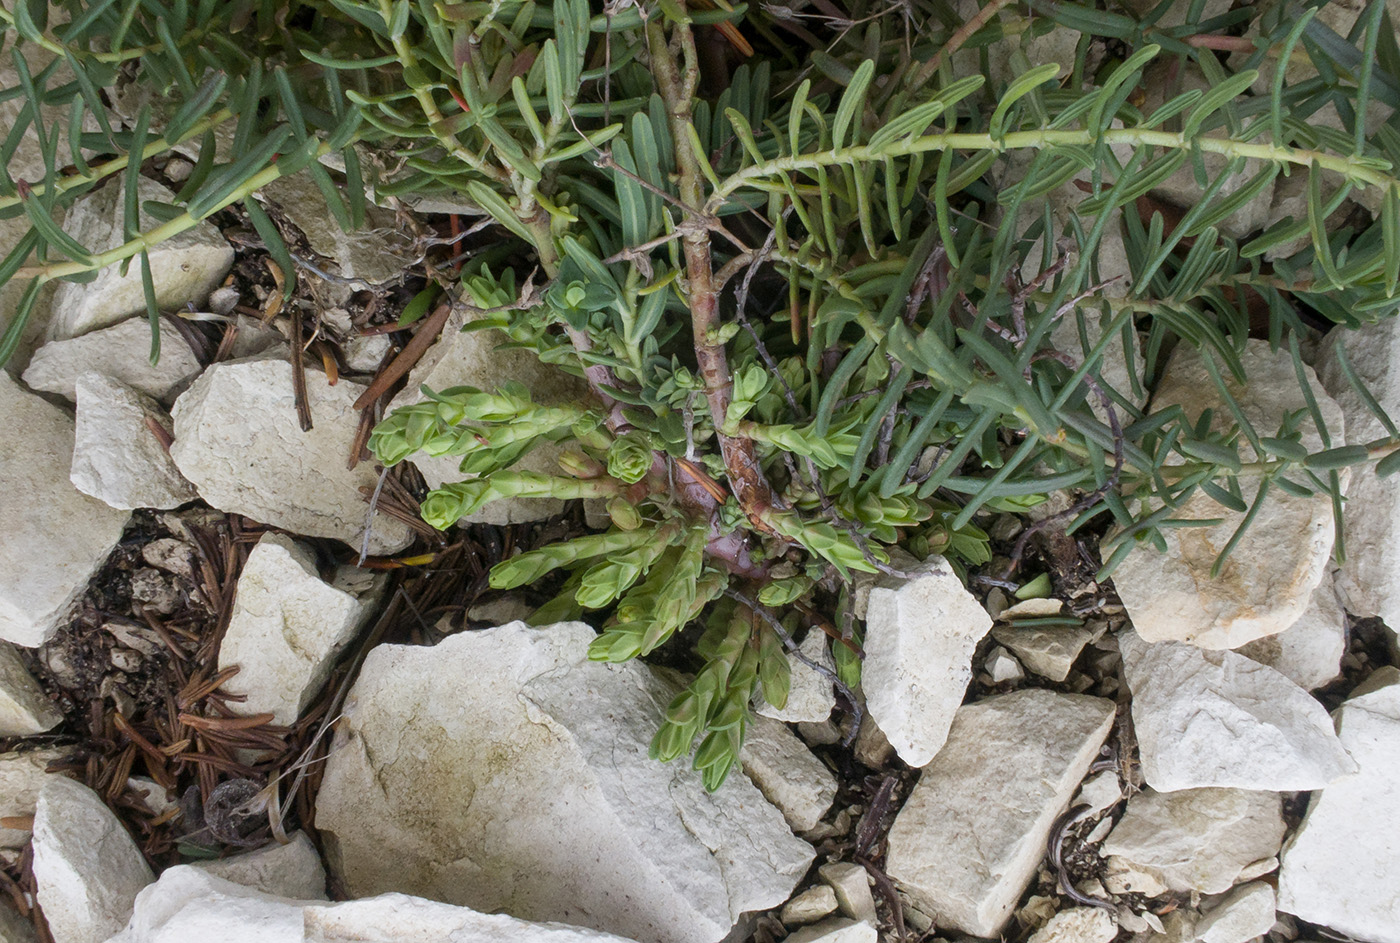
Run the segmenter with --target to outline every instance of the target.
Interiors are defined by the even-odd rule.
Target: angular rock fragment
[[[991,627],[992,620],[942,557],[934,556],[920,564],[920,574],[908,581],[884,576],[871,588],[866,608],[865,660],[862,668],[862,684],[870,714],[902,759],[911,766],[922,767],[932,760],[944,743],[972,676],[971,661],[975,646]]]
[[[829,885],[822,884],[807,889],[796,895],[781,909],[781,921],[788,927],[811,924],[836,912],[838,906],[835,892]]]
[[[1112,701],[1029,688],[960,707],[944,747],[923,772],[890,831],[886,872],[903,887],[916,907],[934,917],[940,927],[953,927],[977,937],[995,937],[1005,924],[1044,856],[1045,843],[1056,818],[1065,808],[1111,728],[1115,712]]]
[[[1115,858],[1128,867],[1146,873],[1175,892],[1224,893],[1258,862],[1266,862],[1277,854],[1285,831],[1279,794],[1231,789],[1196,789],[1164,794],[1148,789],[1131,797],[1124,815],[1100,849],[1113,868]]]
[[[1276,922],[1275,893],[1271,885],[1264,882],[1252,882],[1234,888],[1205,912],[1196,926],[1197,939],[1202,943],[1244,943],[1262,936],[1270,930]]]
[[[838,906],[842,914],[853,919],[874,923],[877,917],[874,899],[870,886],[870,877],[865,868],[851,862],[834,862],[820,866],[818,870],[820,878],[832,887],[836,895]]]
[[[740,758],[743,771],[769,802],[779,809],[794,832],[804,832],[814,828],[829,808],[837,792],[837,780],[829,770],[785,724],[765,717],[757,717],[747,731]]]
[[[1333,579],[1329,574],[1314,592],[1302,617],[1289,628],[1278,634],[1253,641],[1237,649],[1238,653],[1280,672],[1305,690],[1316,690],[1335,680],[1341,674],[1341,660],[1346,648],[1347,636],[1347,617],[1339,599]]]
[[[1384,669],[1373,674],[1371,689],[1346,701],[1334,714],[1340,739],[1360,766],[1359,773],[1313,795],[1305,817],[1283,855],[1279,879],[1279,909],[1347,935],[1376,943],[1400,943],[1400,888],[1394,877],[1400,873],[1400,844],[1393,824],[1400,820],[1400,718],[1400,673]]]
[[[622,937],[560,924],[531,923],[505,914],[489,914],[400,894],[387,894],[368,899],[326,903],[278,897],[224,880],[192,866],[173,866],[137,898],[135,912],[128,927],[108,943],[245,943],[348,943],[361,940],[382,943],[632,943]]]
[[[191,303],[198,308],[228,272],[234,260],[234,251],[210,222],[203,222],[150,248],[147,254],[158,307],[164,310],[178,310]],[[62,282],[55,292],[49,331],[50,340],[77,337],[147,310],[141,265],[135,259],[123,275],[117,265],[102,269],[91,283]],[[114,182],[82,197],[70,209],[63,225],[66,232],[92,253],[103,252],[124,244],[123,220],[124,182]],[[174,203],[175,194],[157,182],[139,176],[138,203]],[[147,233],[161,222],[141,210],[138,228]]]
[[[326,900],[326,874],[319,855],[311,841],[303,831],[296,831],[286,845],[274,843],[258,850],[231,857],[189,865],[210,875],[272,896],[301,900]]]
[[[0,492],[11,497],[0,502],[0,533],[7,535],[0,552],[0,638],[25,647],[38,647],[62,624],[69,610],[118,541],[130,515],[76,491],[68,477],[74,443],[74,421],[57,408],[21,388],[8,374],[0,375],[0,410],[9,422],[10,435],[5,448],[0,450]]]
[[[1030,937],[1030,943],[1108,943],[1117,935],[1118,926],[1106,910],[1095,907],[1074,907],[1060,911]]]
[[[1124,675],[1132,695],[1132,713],[1140,750],[1143,775],[1148,784],[1162,792],[1215,786],[1277,791],[1319,789],[1356,770],[1356,765],[1339,742],[1323,707],[1306,692],[1278,672],[1233,652],[1205,650],[1178,642],[1148,644],[1127,629],[1118,635],[1124,666]]]
[[[0,850],[8,851],[22,848],[30,841],[31,829],[18,827],[18,823],[34,816],[39,793],[53,775],[45,772],[47,766],[63,757],[63,751],[49,749],[0,754],[0,817],[12,820],[12,827],[0,827]]]
[[[245,714],[273,713],[275,724],[292,725],[323,683],[335,660],[371,611],[359,597],[321,581],[311,552],[284,535],[268,532],[252,550],[238,581],[233,610],[219,653],[219,670],[238,664],[240,672],[225,684],[225,690],[248,698],[236,709]]]
[[[813,858],[812,848],[794,837],[780,814],[742,776],[733,776],[714,794],[705,793],[698,774],[681,764],[660,765],[647,756],[658,713],[673,696],[675,685],[640,664],[609,665],[586,660],[594,630],[578,622],[537,628],[514,624],[451,636],[433,648],[385,645],[370,652],[347,701],[342,732],[332,749],[317,803],[317,820],[331,865],[353,896],[396,890],[534,920],[558,920],[628,935],[645,943],[712,943],[724,937],[744,912],[769,908],[785,901]]]
[[[1171,517],[1180,520],[1221,519],[1221,523],[1206,527],[1171,527],[1160,530],[1168,550],[1162,554],[1147,544],[1135,549],[1114,572],[1113,582],[1139,634],[1148,641],[1184,641],[1209,649],[1235,648],[1257,638],[1281,633],[1300,619],[1323,576],[1333,544],[1333,505],[1326,494],[1298,498],[1273,489],[1226,561],[1218,577],[1210,576],[1215,562],[1244,519],[1244,513],[1227,508],[1201,490],[1187,500]],[[1259,435],[1274,435],[1288,414],[1308,411],[1290,355],[1271,352],[1266,341],[1250,340],[1240,357],[1250,384],[1242,387],[1222,369],[1225,385]],[[1172,356],[1152,402],[1154,412],[1178,404],[1193,421],[1210,408],[1215,429],[1223,431],[1233,423],[1228,405],[1215,386],[1200,353],[1184,344]],[[1338,441],[1344,427],[1341,407],[1315,382],[1310,368],[1303,368],[1328,431]],[[1301,445],[1311,451],[1322,450],[1322,438],[1309,419],[1303,421]],[[1258,481],[1245,473],[1239,480],[1243,495],[1253,497]],[[1244,464],[1257,460],[1247,444],[1239,455]]]
[[[146,508],[171,509],[198,498],[195,488],[180,474],[156,429],[168,437],[171,421],[167,413],[152,399],[117,381],[92,372],[80,376],[75,384],[77,400],[75,442],[70,478],[77,490],[103,501],[111,507],[124,510]]]
[[[132,913],[137,894],[153,880],[153,874],[136,845],[119,820],[90,788],[62,776],[51,776],[39,794],[35,816],[33,843],[33,871],[37,889],[37,899],[56,943],[102,943],[125,926]]]
[[[761,698],[757,699],[756,714],[789,723],[826,721],[836,704],[831,677],[820,673],[796,658],[789,657],[791,677],[788,701],[782,709],[775,708]],[[810,631],[798,646],[798,652],[812,662],[834,672],[834,665],[825,634],[819,631]]]
[[[1400,477],[1378,477],[1372,464],[1353,467],[1347,493],[1350,512],[1344,514],[1344,535],[1347,552],[1337,578],[1337,589],[1348,610],[1359,616],[1380,616],[1392,630],[1400,626]],[[1345,440],[1347,445],[1363,445],[1389,434],[1346,378],[1343,360],[1388,416],[1400,416],[1400,323],[1393,317],[1355,329],[1335,328],[1325,339],[1317,370],[1325,389],[1340,403],[1346,421]]]
[[[878,932],[872,923],[841,918],[832,918],[813,925],[800,928],[784,938],[784,943],[877,943]]]
[[[63,716],[44,695],[37,682],[25,667],[14,647],[7,642],[0,642],[0,737],[28,736],[45,732],[62,722]]]
[[[181,472],[212,506],[301,534],[339,539],[359,551],[369,509],[360,488],[372,491],[378,479],[371,463],[362,462],[353,470],[346,468],[360,419],[352,404],[364,388],[346,379],[331,387],[322,374],[307,371],[307,397],[314,428],[303,433],[298,423],[290,363],[278,360],[215,363],[179,398],[173,411],[176,438],[170,452]],[[378,512],[368,543],[369,553],[384,554],[403,549],[413,538],[407,525]]]
[[[1083,627],[1065,626],[1017,626],[1013,624],[992,628],[992,634],[995,639],[1012,651],[1031,672],[1056,682],[1064,682],[1083,648],[1093,637],[1093,633]]]
[[[524,384],[535,401],[545,405],[588,403],[591,394],[584,382],[553,365],[544,364],[529,350],[499,346],[510,342],[507,336],[497,329],[463,331],[468,312],[451,314],[438,340],[411,371],[403,391],[390,403],[390,410],[424,401],[421,386],[438,391],[461,385],[493,392],[509,381]],[[546,519],[562,511],[563,501],[551,498],[509,498],[493,501],[465,519],[470,522],[501,525]],[[432,489],[467,478],[460,470],[460,458],[418,455],[411,459]],[[512,467],[521,470],[553,475],[559,474],[558,459],[564,449],[548,441],[535,448]]]
[[[401,277],[405,269],[413,265],[416,254],[410,237],[398,230],[395,212],[367,205],[364,225],[355,231],[346,233],[332,215],[324,196],[309,174],[279,178],[255,194],[261,201],[274,203],[304,235],[313,251],[334,263],[344,279],[360,279],[375,285]]]
[[[116,324],[70,339],[50,341],[37,350],[23,374],[24,382],[33,389],[61,395],[72,401],[76,399],[77,379],[85,373],[96,373],[120,382],[169,407],[202,369],[189,345],[175,328],[162,318],[159,327],[162,354],[154,366],[148,359],[151,337],[149,323],[143,318],[129,318]]]

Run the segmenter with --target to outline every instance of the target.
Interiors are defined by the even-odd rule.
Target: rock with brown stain
[[[434,647],[383,645],[371,651],[348,698],[317,801],[316,820],[332,866],[353,898],[395,890],[526,919],[566,922],[651,943],[713,943],[725,937],[745,912],[768,909],[784,902],[812,863],[813,848],[794,836],[782,816],[743,775],[732,775],[717,793],[705,793],[699,774],[684,763],[660,764],[647,756],[658,715],[677,690],[668,678],[637,662],[611,666],[586,659],[595,630],[578,621],[534,628],[519,623],[451,636]]]
[[[1212,649],[1232,649],[1259,638],[1280,633],[1301,619],[1323,577],[1334,540],[1332,501],[1324,494],[1301,498],[1271,488],[1253,522],[1228,557],[1218,576],[1212,576],[1212,568],[1245,517],[1199,490],[1171,515],[1173,520],[1221,520],[1212,526],[1166,527],[1160,531],[1167,548],[1163,554],[1147,543],[1135,549],[1114,573],[1114,584],[1140,636],[1147,641],[1181,641]],[[1236,403],[1260,436],[1276,436],[1286,415],[1308,409],[1289,354],[1271,352],[1265,341],[1250,340],[1240,356],[1249,385],[1237,384],[1222,365],[1219,372]],[[1193,422],[1211,409],[1213,429],[1224,432],[1233,426],[1231,412],[1197,351],[1182,347],[1173,355],[1152,402],[1154,413],[1178,404]],[[1342,442],[1343,418],[1341,407],[1324,391],[1310,368],[1302,367],[1334,445]],[[1301,445],[1313,453],[1325,447],[1319,432],[1306,417],[1301,424]],[[1241,492],[1247,504],[1253,502],[1259,485],[1258,475],[1240,475]],[[1239,460],[1247,465],[1260,459],[1243,443]],[[1182,455],[1174,455],[1166,471],[1187,461]]]

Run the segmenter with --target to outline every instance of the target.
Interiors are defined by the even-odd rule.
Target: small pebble
[[[781,909],[781,921],[789,927],[813,923],[835,912],[838,907],[837,895],[832,887],[826,884],[821,884],[806,889],[795,896]]]

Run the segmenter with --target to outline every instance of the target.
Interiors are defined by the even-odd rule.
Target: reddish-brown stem
[[[697,226],[683,237],[694,349],[731,490],[752,524],[762,532],[773,533],[765,519],[775,500],[772,489],[761,468],[753,442],[749,438],[726,436],[721,431],[732,398],[733,382],[724,346],[719,339],[720,322],[717,293],[708,231]],[[679,196],[682,205],[696,207],[705,205],[701,168],[692,148],[690,133],[692,99],[699,76],[692,34],[683,22],[676,27],[686,63],[683,75],[669,48],[660,17],[649,20],[646,27],[651,63],[661,97],[666,104],[676,155]]]
[[[1206,34],[1199,34],[1186,38],[1185,42],[1195,48],[1203,48],[1218,51],[1224,51],[1253,52],[1256,48],[1255,41],[1246,37],[1242,37]]]

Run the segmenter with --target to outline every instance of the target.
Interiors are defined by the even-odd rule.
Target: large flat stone
[[[1356,766],[1338,739],[1322,705],[1282,674],[1233,652],[1204,650],[1184,643],[1168,642],[1149,644],[1126,629],[1118,635],[1125,677],[1132,696],[1132,712],[1145,781],[1160,791],[1216,787],[1279,791],[1319,789],[1355,771]]]
[[[0,411],[6,416],[10,433],[5,449],[0,449],[0,492],[10,497],[0,502],[0,533],[7,535],[0,549],[0,638],[31,648],[42,644],[60,626],[94,574],[117,543],[130,516],[76,490],[68,478],[74,443],[74,422],[64,412],[23,389],[7,374],[0,376]]]
[[[861,678],[870,714],[903,761],[920,768],[932,760],[944,743],[972,676],[971,661],[976,645],[993,625],[990,617],[942,557],[931,557],[919,566],[919,575],[909,580],[882,576],[870,590],[866,608],[865,656]]]
[[[437,391],[465,385],[492,392],[509,381],[524,384],[535,401],[547,405],[587,403],[591,395],[585,382],[556,366],[542,363],[530,350],[500,346],[511,343],[504,333],[495,329],[462,331],[469,319],[467,312],[451,314],[437,342],[428,350],[411,372],[404,388],[390,404],[390,410],[424,401],[422,386]],[[501,525],[547,519],[563,511],[563,501],[550,498],[509,498],[491,502],[464,520],[469,522]],[[430,489],[468,478],[460,470],[460,458],[419,455],[412,458]],[[558,444],[545,442],[528,453],[514,467],[520,470],[553,475],[560,474],[558,459],[564,450]]]
[[[1306,690],[1315,690],[1335,680],[1341,674],[1341,660],[1346,648],[1347,634],[1347,616],[1338,597],[1333,578],[1328,574],[1313,593],[1302,617],[1284,632],[1252,641],[1237,649],[1238,653],[1276,670]]]
[[[358,413],[351,407],[365,387],[343,379],[333,387],[319,372],[307,372],[307,396],[314,428],[303,433],[297,420],[290,362],[275,359],[224,363],[212,365],[178,400],[173,411],[176,438],[170,452],[181,472],[212,506],[304,535],[340,539],[359,551],[369,507],[359,489],[374,489],[377,479],[372,463],[362,462],[353,471],[346,467],[358,425]],[[379,512],[369,542],[370,553],[391,553],[406,547],[413,537],[407,526]]]
[[[248,714],[273,713],[275,724],[292,725],[324,682],[335,660],[370,612],[358,597],[320,580],[312,552],[286,536],[268,532],[252,550],[239,577],[233,610],[219,653],[219,670],[238,664],[241,671],[224,685],[226,691],[248,698],[235,709]]]
[[[163,445],[151,429],[154,425],[169,434],[171,423],[169,415],[154,400],[116,380],[94,373],[81,375],[76,383],[77,399],[75,441],[70,478],[76,488],[116,509],[129,510],[140,508],[172,509],[199,497],[193,486],[183,477]]]
[[[148,253],[157,304],[163,310],[178,310],[191,303],[199,308],[232,267],[234,251],[210,222],[204,222],[151,248]],[[75,337],[112,324],[147,310],[139,260],[133,260],[123,276],[117,264],[101,270],[93,281],[84,284],[64,282],[55,291],[48,332],[51,340]],[[116,248],[125,242],[123,227],[124,182],[115,181],[76,200],[63,222],[65,231],[91,252],[101,252]],[[147,177],[139,177],[138,202],[174,203],[175,193]],[[139,223],[142,232],[150,231],[161,223],[142,210]]]
[[[1064,810],[1112,727],[1116,708],[1106,699],[1028,689],[966,705],[958,710],[946,744],[922,774],[890,830],[886,872],[906,890],[916,907],[935,918],[940,928],[953,927],[977,937],[997,937],[1044,856],[1045,844],[1057,816]]]
[[[38,796],[33,835],[33,868],[38,900],[56,943],[101,943],[122,929],[130,917],[137,894],[154,879],[151,871],[137,846],[117,818],[90,788],[62,776],[51,776]]]
[[[1217,558],[1244,519],[1244,514],[1224,507],[1202,491],[1192,495],[1172,517],[1181,520],[1221,519],[1214,526],[1165,528],[1160,531],[1168,549],[1164,554],[1144,543],[1114,571],[1113,582],[1139,634],[1148,641],[1184,641],[1210,649],[1235,648],[1257,638],[1281,633],[1301,618],[1323,576],[1332,549],[1334,526],[1331,500],[1324,494],[1297,498],[1274,489],[1215,579],[1210,575]],[[1260,436],[1274,434],[1287,414],[1308,409],[1288,353],[1271,353],[1266,341],[1250,340],[1241,356],[1250,385],[1236,384],[1222,367],[1226,386]],[[1211,408],[1216,429],[1222,432],[1233,423],[1228,406],[1211,379],[1199,353],[1183,344],[1170,360],[1151,405],[1154,412],[1178,404],[1193,421]],[[1304,367],[1326,426],[1340,440],[1343,424],[1341,407],[1313,380],[1310,368]],[[1312,452],[1322,448],[1322,438],[1309,421],[1303,421],[1301,444]],[[1253,498],[1258,479],[1245,474],[1240,479],[1242,494]],[[1242,463],[1256,460],[1247,444],[1240,453]]]
[[[1371,464],[1353,467],[1344,516],[1345,560],[1338,573],[1337,588],[1348,610],[1359,616],[1379,616],[1393,629],[1400,626],[1400,477],[1379,478]],[[1318,364],[1318,374],[1327,391],[1339,402],[1346,419],[1346,444],[1363,445],[1389,434],[1347,381],[1339,361],[1343,356],[1361,382],[1391,418],[1400,417],[1400,323],[1393,317],[1356,329],[1337,328],[1326,338]]]
[[[682,764],[662,765],[647,756],[657,719],[675,687],[641,664],[609,665],[587,661],[585,649],[596,633],[581,622],[537,628],[514,624],[451,636],[433,648],[385,645],[370,652],[347,702],[341,732],[328,759],[315,817],[332,866],[353,896],[399,891],[533,920],[557,920],[630,936],[645,943],[713,943],[725,936],[743,913],[782,904],[812,862],[812,848],[794,837],[778,811],[743,776],[732,776],[717,793],[705,793],[699,775]]]
[[[70,339],[50,341],[36,351],[23,374],[24,382],[34,390],[58,394],[75,402],[77,379],[85,373],[96,373],[121,382],[168,407],[200,372],[202,367],[188,344],[175,328],[163,319],[160,323],[161,351],[159,361],[153,365],[149,362],[150,328],[145,318],[129,318],[116,324]]]
[[[1142,872],[1173,891],[1212,894],[1226,892],[1253,865],[1269,860],[1278,852],[1285,831],[1279,794],[1235,789],[1199,789],[1164,794],[1148,789],[1131,797],[1125,813],[1101,847],[1100,853],[1108,859],[1111,871],[1117,862],[1129,869]]]
[[[1400,887],[1395,880],[1400,871],[1400,840],[1393,825],[1400,820],[1400,674],[1390,668],[1383,684],[1344,703],[1334,714],[1340,738],[1360,766],[1359,774],[1314,793],[1303,821],[1283,854],[1279,882],[1279,909],[1357,939],[1383,943],[1400,943]]]
[[[225,880],[194,867],[178,866],[166,870],[158,881],[139,895],[130,925],[108,943],[357,943],[614,943],[631,943],[619,936],[559,924],[532,923],[503,914],[489,914],[400,894],[388,894],[368,899],[329,903],[283,898]]]

